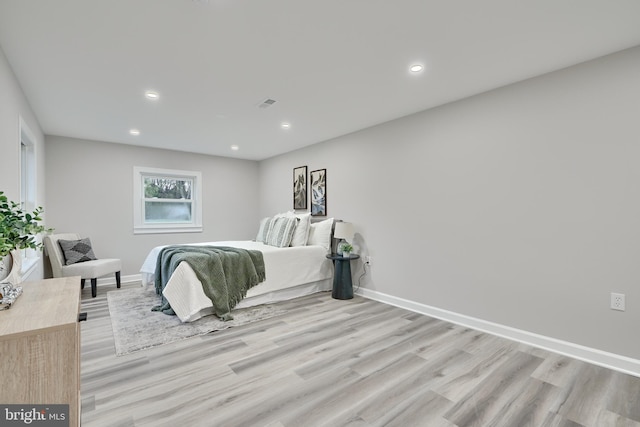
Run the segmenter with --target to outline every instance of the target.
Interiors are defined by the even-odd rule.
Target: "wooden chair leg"
[[[85,283],[85,279],[81,279],[81,289],[84,289]]]
[[[97,278],[92,278],[91,281],[91,287],[92,297],[94,297],[94,299],[97,295]]]
[[[115,273],[117,288],[121,288],[121,280],[120,271],[115,272]]]

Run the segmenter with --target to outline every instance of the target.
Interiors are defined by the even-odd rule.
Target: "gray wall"
[[[13,72],[8,63],[3,51],[0,48],[0,188],[11,201],[20,201],[20,119],[21,117],[35,139],[35,151],[37,166],[37,186],[36,201],[37,205],[45,206],[44,147],[44,137],[39,124]],[[39,279],[43,277],[42,261],[35,270],[27,279],[29,280]],[[46,209],[44,219],[46,220]]]
[[[247,240],[255,237],[258,224],[258,162],[117,144],[52,136],[46,136],[47,151],[46,164],[48,225],[55,228],[57,232],[75,232],[91,238],[97,256],[121,258],[123,262],[122,274],[126,276],[138,274],[145,257],[153,247],[166,244],[230,240]],[[133,166],[201,171],[203,180],[203,228],[203,233],[133,234]]]
[[[640,340],[636,339],[640,316],[640,149],[638,117],[640,110],[640,48],[635,48],[374,127],[261,162],[260,167],[260,215],[268,215],[290,208],[293,167],[327,168],[328,215],[355,223],[361,253],[373,256],[371,274],[362,282],[365,288],[446,310],[626,356],[640,359]],[[627,294],[627,311],[610,311],[609,296],[612,291]]]
[[[637,116],[640,111],[640,48],[635,48],[280,156],[259,163],[49,136],[45,145],[40,127],[6,60],[0,50],[0,146],[2,153],[0,188],[15,200],[19,195],[19,120],[21,116],[36,136],[38,165],[38,203],[45,207],[46,225],[91,236],[100,256],[119,256],[125,263],[123,274],[136,274],[147,251],[157,244],[253,238],[259,217],[292,208],[292,168],[303,165],[328,169],[328,211],[331,216],[355,223],[361,253],[373,256],[374,266],[362,284],[368,289],[548,336],[640,359],[640,343],[634,335],[640,320],[638,281],[640,252],[639,153]],[[204,234],[132,235],[132,168],[136,165],[165,168],[202,170],[205,183]],[[609,310],[609,292],[626,293],[627,311],[619,312]]]

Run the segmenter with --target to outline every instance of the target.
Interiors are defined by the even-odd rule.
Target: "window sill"
[[[41,257],[29,257],[27,258],[23,258],[22,261],[20,276],[21,275],[21,280],[25,280],[36,268]]]
[[[202,226],[190,226],[188,227],[140,227],[134,228],[134,234],[152,234],[175,233],[196,233],[204,231]]]

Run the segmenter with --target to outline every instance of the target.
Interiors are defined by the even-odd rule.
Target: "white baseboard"
[[[640,378],[640,360],[635,359],[553,338],[468,316],[419,303],[364,288],[360,288],[357,293],[366,298],[374,300],[470,328],[523,343],[567,356],[600,366],[635,376]]]

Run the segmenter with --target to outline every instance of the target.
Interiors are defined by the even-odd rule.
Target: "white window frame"
[[[31,212],[37,207],[36,195],[37,193],[37,164],[36,151],[37,141],[33,133],[29,128],[23,118],[19,116],[20,136],[19,140],[20,148],[20,202],[22,211]],[[31,274],[35,269],[40,258],[39,251],[32,249],[22,249],[22,255],[21,276],[23,280]],[[37,241],[40,241],[40,237],[36,236]]]
[[[190,171],[166,169],[135,166],[133,173],[133,182],[134,230],[134,234],[178,233],[199,232],[203,232],[202,219],[202,174],[198,171]],[[144,178],[150,176],[159,177],[165,177],[169,179],[187,179],[193,181],[192,200],[192,221],[188,223],[163,222],[145,223],[145,214]]]

